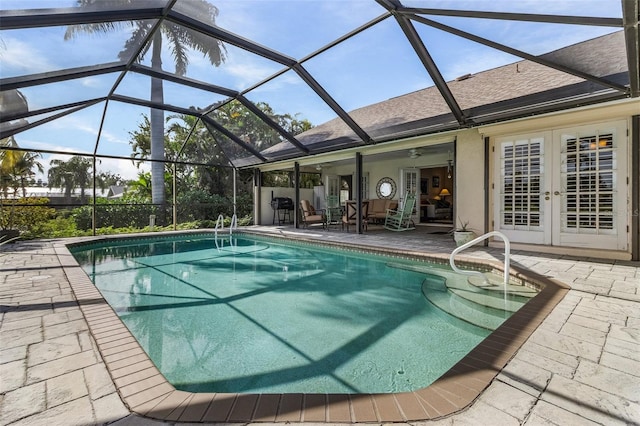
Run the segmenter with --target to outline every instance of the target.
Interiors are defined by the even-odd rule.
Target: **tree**
[[[122,186],[126,185],[126,181],[120,174],[114,173],[110,171],[106,171],[99,174],[99,178],[103,183],[105,188],[111,186]]]
[[[218,108],[210,114],[216,121],[236,135],[241,139],[259,151],[266,149],[281,142],[282,138],[278,133],[238,101],[234,100]],[[292,135],[296,135],[314,127],[307,119],[297,119],[298,114],[276,114],[267,102],[257,102],[256,106],[266,115]],[[223,144],[226,156],[231,159],[240,158],[247,155],[244,149],[237,144]],[[224,139],[217,141],[222,144]],[[214,131],[214,135],[219,134]]]
[[[30,178],[34,175],[33,168],[37,169],[41,174],[44,170],[42,164],[37,159],[41,157],[41,154],[22,151],[13,151],[14,155],[12,157],[11,174],[13,178],[14,186],[14,194],[16,194],[18,188],[21,188],[23,197],[27,197],[26,188],[29,177]]]
[[[40,154],[19,150],[3,150],[0,154],[0,188],[4,197],[7,198],[9,189],[13,189],[14,197],[17,196],[18,189],[21,188],[23,197],[26,197],[26,188],[29,178],[34,175],[33,168],[37,169],[41,174],[44,170],[42,164],[36,160],[42,156]],[[0,141],[0,146],[17,148],[18,146],[13,136]]]
[[[163,36],[169,41],[171,51],[175,64],[175,73],[181,76],[185,75],[189,62],[186,49],[196,50],[204,54],[215,67],[219,65],[225,60],[225,51],[223,43],[195,31],[191,31],[175,23],[165,20],[161,25],[159,30],[152,35],[151,43],[146,45],[137,59],[141,60],[146,53],[152,50],[151,66],[155,69],[162,70],[161,56]],[[127,25],[133,26],[132,36],[125,44],[124,48],[119,54],[119,59],[126,60],[138,53],[140,42],[147,38],[153,26],[146,20],[116,22],[76,25],[69,26],[65,34],[65,40],[69,40],[80,33],[87,33],[92,34],[111,31]],[[150,113],[151,147],[151,159],[156,160],[164,160],[164,111],[152,108]],[[151,166],[152,178],[152,203],[161,205],[165,205],[164,180],[164,163],[157,161],[153,161]],[[204,0],[190,0],[189,7],[194,11],[198,19],[213,27],[219,11],[216,7]],[[151,102],[163,104],[163,79],[153,77],[151,81]],[[82,7],[89,7],[98,3],[98,0],[77,0],[77,6]],[[117,0],[110,2],[126,6],[131,5],[132,0]]]
[[[14,164],[17,151],[3,149],[0,153],[0,189],[2,192],[4,198],[8,198],[9,188],[13,188],[13,179],[12,175],[13,165]],[[0,147],[10,147],[14,148],[18,146],[13,136],[0,140]]]
[[[92,160],[78,156],[73,156],[70,160],[66,161],[58,159],[54,159],[49,162],[51,166],[48,172],[48,181],[49,189],[55,187],[63,187],[65,192],[65,202],[70,205],[73,188],[80,187],[80,199],[83,204],[85,201],[85,192],[92,182],[93,177],[92,173],[93,165]],[[103,189],[105,189],[105,184],[101,176],[97,174],[96,183]]]
[[[149,172],[139,172],[137,178],[128,182],[128,187],[127,196],[133,196],[145,199],[151,199],[151,177]]]

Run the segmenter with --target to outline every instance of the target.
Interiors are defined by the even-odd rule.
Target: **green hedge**
[[[194,222],[200,222],[206,227],[214,226],[218,215],[222,214],[225,218],[230,218],[233,214],[233,197],[225,197],[199,190],[194,190],[177,197],[177,223]],[[108,227],[115,228],[143,228],[149,225],[149,215],[159,215],[157,207],[149,204],[136,204],[134,200],[129,204],[125,204],[121,201],[98,199],[96,203],[96,224],[98,228]],[[240,223],[247,225],[252,223],[253,203],[251,194],[242,194],[237,196],[237,215]],[[92,206],[88,205],[73,209],[71,214],[78,230],[90,230],[92,226]],[[171,223],[172,212],[170,207],[166,211],[167,224]],[[159,217],[155,223],[160,225]]]
[[[38,233],[45,223],[55,216],[55,210],[47,206],[49,202],[49,198],[43,198],[27,197],[14,200],[3,200],[0,204],[0,229],[5,230],[18,230],[23,233]]]

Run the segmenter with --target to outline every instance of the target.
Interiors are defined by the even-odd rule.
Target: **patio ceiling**
[[[80,151],[94,155],[127,160],[132,154],[126,150],[106,149],[110,123],[122,121],[112,109],[130,108],[134,115],[151,108],[197,117],[216,140],[227,158],[219,164],[244,167],[462,128],[604,101],[640,96],[640,39],[638,33],[640,0],[615,1],[612,16],[557,15],[493,10],[496,2],[474,2],[488,10],[424,8],[431,2],[412,0],[374,0],[332,8],[358,7],[349,23],[336,23],[335,28],[317,28],[306,24],[311,15],[323,12],[322,2],[287,3],[300,18],[300,25],[275,22],[261,33],[242,22],[242,12],[248,22],[258,22],[262,6],[238,8],[244,3],[230,0],[210,1],[218,8],[220,25],[205,21],[191,2],[174,0],[86,1],[83,7],[68,7],[69,1],[51,0],[49,9],[0,10],[3,67],[0,71],[1,100],[0,139],[14,136],[85,111],[94,110],[96,136]],[[198,37],[203,43],[222,46],[224,58],[215,64],[191,57],[192,72],[169,71],[170,54],[185,55],[191,52],[168,52],[163,58],[164,68],[150,62],[148,49],[167,24],[184,36]],[[568,26],[595,30],[596,41],[582,49],[573,38],[547,52],[504,33],[526,31],[530,23],[550,31]],[[469,73],[460,76],[444,70],[443,59],[457,61],[458,66],[447,69],[463,69],[469,61],[467,46],[501,58],[498,64],[515,63],[528,73],[526,87],[522,81],[503,81],[504,76],[474,63]],[[269,130],[269,140],[254,140],[221,120],[223,108],[233,102],[240,112],[262,122]],[[95,25],[104,33],[90,37],[96,50],[78,56],[74,44],[55,37],[71,26]],[[12,65],[9,57],[25,47],[25,40],[35,37],[42,39],[41,60],[21,67]],[[285,129],[275,114],[299,114],[318,125],[299,135]],[[365,75],[376,61],[396,61],[397,75]],[[61,143],[29,145],[28,140],[19,147],[49,153],[69,152]],[[500,31],[472,32],[467,27],[468,22],[481,22],[498,29],[501,22],[512,24]],[[366,90],[345,94],[335,81],[361,81]],[[163,81],[165,96],[159,100],[145,95],[153,81]],[[27,96],[30,108],[16,108],[15,90]],[[401,34],[397,47],[379,43],[388,34]],[[446,45],[455,41],[466,43],[464,48],[447,52]],[[237,20],[223,20],[225,11],[233,9]],[[244,73],[242,81],[230,79],[227,72]],[[283,8],[281,3],[264,1],[272,10]],[[261,107],[262,101],[275,108],[272,114]],[[25,8],[38,2],[24,2]],[[381,83],[392,87],[382,91]],[[487,36],[496,32],[498,40]],[[313,33],[313,42],[305,41]],[[503,90],[494,93],[496,85]]]

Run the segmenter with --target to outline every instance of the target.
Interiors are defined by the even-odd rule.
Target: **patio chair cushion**
[[[308,200],[301,200],[300,204],[302,212],[301,218],[304,226],[306,227],[307,225],[320,223],[324,225],[325,220],[324,211],[315,209]]]
[[[388,209],[395,210],[398,206],[398,201],[390,199],[370,199],[369,202],[369,206],[368,217],[375,219],[383,219],[386,217],[386,213]]]

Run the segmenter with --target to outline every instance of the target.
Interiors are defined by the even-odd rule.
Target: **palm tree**
[[[15,155],[14,156],[12,168],[12,173],[14,181],[14,193],[17,193],[17,187],[22,189],[23,198],[27,196],[26,191],[27,179],[33,175],[33,169],[36,168],[40,173],[44,173],[44,169],[42,165],[38,160],[41,156],[41,154],[22,151],[14,151]]]
[[[48,181],[49,189],[56,187],[63,187],[65,191],[65,200],[67,204],[71,204],[71,195],[74,188],[79,187],[81,192],[80,197],[83,204],[85,201],[85,191],[92,179],[92,171],[93,165],[90,159],[77,156],[73,156],[70,160],[66,161],[58,159],[54,159],[50,161],[51,167],[48,172]],[[99,175],[95,177],[97,183],[103,190],[105,186],[104,182]]]
[[[14,165],[17,151],[3,149],[0,153],[0,189],[4,198],[8,198],[8,191],[12,184],[13,179],[12,177],[13,163]],[[16,147],[18,146],[13,136],[0,140],[0,147]]]
[[[0,152],[0,189],[4,198],[8,197],[9,188],[14,189],[14,196],[16,196],[18,188],[22,188],[23,197],[26,197],[26,189],[27,179],[34,174],[32,169],[36,168],[41,174],[44,170],[42,164],[36,160],[42,156],[37,153],[33,153],[20,150],[4,150]],[[0,147],[8,147],[17,148],[18,145],[13,136],[0,140]]]
[[[80,33],[103,33],[128,25],[133,27],[132,35],[119,54],[119,59],[127,60],[134,55],[138,55],[136,60],[141,61],[146,53],[151,49],[152,53],[151,64],[152,68],[162,70],[161,56],[163,36],[168,40],[175,65],[175,73],[181,76],[185,75],[189,61],[186,49],[191,49],[201,52],[208,58],[212,65],[219,66],[224,60],[225,49],[222,42],[168,21],[162,23],[159,30],[154,33],[150,43],[143,47],[142,51],[138,52],[141,41],[145,39],[153,27],[148,21],[134,21],[130,22],[112,22],[69,26],[65,34],[65,41],[73,38]],[[164,160],[164,111],[152,108],[150,112],[151,130],[151,160]],[[164,163],[157,161],[153,161],[151,166],[152,178],[152,202],[163,207],[165,203],[164,178]],[[205,0],[190,0],[189,8],[195,11],[194,16],[210,25],[215,25],[215,19],[218,13],[218,9]],[[163,81],[159,78],[151,78],[151,101],[163,104]],[[98,3],[98,0],[77,0],[77,6],[82,7],[89,7]],[[134,0],[117,0],[123,6],[133,5]]]

